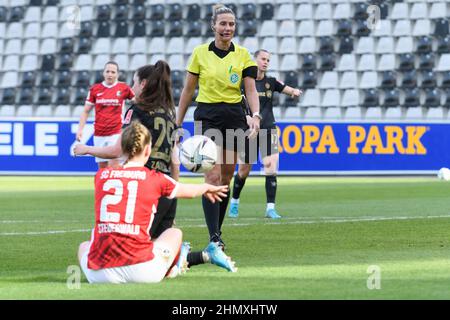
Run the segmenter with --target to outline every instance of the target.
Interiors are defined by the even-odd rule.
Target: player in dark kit
[[[281,217],[275,209],[275,200],[277,185],[277,180],[276,176],[278,167],[279,156],[278,147],[278,138],[273,111],[273,92],[278,92],[283,93],[292,97],[299,97],[303,92],[299,89],[288,86],[279,81],[273,77],[267,77],[266,74],[270,60],[270,54],[268,51],[261,49],[254,54],[258,67],[258,75],[256,79],[256,88],[258,92],[260,104],[260,112],[262,117],[259,135],[258,134],[257,147],[263,160],[265,175],[265,183],[267,204],[266,211],[266,217],[276,219]],[[230,202],[229,217],[235,218],[238,217],[239,197],[252,166],[252,161],[245,161],[249,163],[240,163],[238,171],[234,178],[233,191],[232,198]],[[246,151],[251,153],[251,149]]]

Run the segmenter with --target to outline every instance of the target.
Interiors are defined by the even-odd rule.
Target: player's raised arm
[[[91,146],[80,144],[75,145],[74,150],[74,156],[86,155],[90,155],[106,159],[114,159],[119,157],[122,155],[121,140],[120,135],[115,144],[113,145],[103,147],[95,146]]]

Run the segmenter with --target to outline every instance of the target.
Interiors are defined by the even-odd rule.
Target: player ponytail
[[[124,154],[130,159],[139,154],[143,152],[146,145],[150,144],[151,138],[151,134],[147,128],[138,121],[131,121],[131,124],[124,129],[122,133],[121,146]]]
[[[154,65],[146,65],[139,68],[136,72],[139,83],[145,80],[146,82],[141,94],[137,98],[137,103],[144,111],[153,111],[162,107],[170,116],[175,116],[175,107],[172,94],[171,73],[170,66],[164,61],[160,60]]]

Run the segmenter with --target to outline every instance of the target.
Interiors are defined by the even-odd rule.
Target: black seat
[[[340,40],[339,46],[338,53],[342,55],[343,54],[353,53],[354,47],[353,38],[349,37],[345,37]]]
[[[417,39],[417,45],[416,52],[420,54],[429,53],[432,51],[432,40],[431,38],[427,36],[424,36]]]
[[[32,6],[42,6],[43,4],[43,0],[30,0],[29,5]]]
[[[102,5],[97,7],[97,20],[102,21],[107,21],[111,19],[111,7],[108,5]]]
[[[85,21],[81,23],[80,28],[80,37],[89,38],[93,35],[93,23],[90,21]]]
[[[91,76],[89,71],[78,71],[76,75],[75,86],[78,87],[88,87],[90,84],[90,78]]]
[[[401,71],[409,71],[415,68],[415,60],[414,55],[410,54],[411,53],[407,53],[405,54],[400,54],[399,57],[399,65],[398,69]]]
[[[395,72],[393,71],[384,71],[382,74],[382,78],[380,87],[383,89],[392,89],[396,87],[397,85],[397,77]]]
[[[24,87],[31,87],[35,86],[37,75],[35,71],[27,71],[22,74],[22,79],[21,86]]]
[[[363,2],[359,2],[361,3],[355,3],[354,6],[354,13],[353,18],[356,20],[366,20],[368,17],[367,9],[369,5]]]
[[[115,20],[121,21],[126,20],[128,19],[128,15],[129,9],[127,5],[125,5],[121,4],[121,5],[115,7]]]
[[[187,16],[186,14],[185,20],[195,21],[200,20],[201,16],[201,7],[197,4],[190,4],[189,6],[188,4]]]
[[[19,100],[19,104],[24,105],[28,105],[33,103],[33,89],[31,88],[22,88],[20,91]]]
[[[2,6],[0,8],[0,22],[6,22],[7,20],[8,11],[6,7]]]
[[[444,100],[443,107],[448,108],[450,108],[450,90],[447,89],[445,92],[445,96]]]
[[[60,0],[47,0],[46,5],[49,6],[55,6],[59,5]]]
[[[440,87],[446,89],[450,89],[450,71],[445,71],[447,72],[442,73],[442,81]]]
[[[439,107],[441,104],[441,91],[435,88],[433,89],[429,89],[425,90],[425,95],[424,106],[428,108],[429,107]]]
[[[80,39],[79,37],[77,53],[82,54],[89,53],[92,47],[92,40],[89,38],[81,37]]]
[[[337,29],[336,36],[343,37],[351,36],[352,32],[352,22],[349,20],[339,20]]]
[[[37,97],[36,98],[35,103],[39,105],[46,105],[51,104],[52,96],[52,89],[50,88],[40,88],[38,91]]]
[[[384,20],[385,19],[386,19],[389,13],[389,5],[383,1],[381,1],[381,2],[377,4],[380,9],[380,19]]]
[[[73,55],[69,54],[64,54],[60,56],[59,57],[58,70],[69,70],[72,68],[73,64],[73,59],[74,59]]]
[[[323,71],[332,71],[335,67],[336,56],[332,53],[330,54],[324,54],[320,56],[321,61],[320,70]]]
[[[128,28],[128,22],[126,21],[121,21],[116,24],[115,38],[116,37],[128,37],[129,33]]]
[[[334,39],[331,37],[325,36],[327,37],[320,37],[319,44],[319,53],[324,54],[329,54],[334,52]]]
[[[239,35],[241,36],[248,37],[252,37],[256,35],[257,33],[257,24],[255,20],[244,20],[240,25],[240,31]]]
[[[133,0],[133,4],[136,5],[145,5],[146,0]]]
[[[95,80],[94,78],[94,83],[98,83],[103,81],[104,79],[103,75],[103,71],[101,70],[97,70],[96,72],[95,70],[94,76]]]
[[[147,30],[146,23],[143,21],[138,21],[134,23],[134,24],[132,32],[133,37],[144,37],[147,35],[146,28]]]
[[[135,5],[133,6],[132,17],[132,21],[144,21],[146,17],[146,10],[144,5]]]
[[[24,17],[25,12],[24,7],[14,7],[9,9],[9,22],[17,22],[21,21]]]
[[[404,72],[403,75],[401,85],[402,88],[413,88],[417,86],[417,74],[416,70],[409,70],[411,71]]]
[[[429,53],[428,54],[424,54],[419,56],[419,70],[426,71],[434,69],[435,63],[435,58],[433,54]]]
[[[42,58],[41,70],[45,71],[49,70],[53,70],[55,67],[55,56],[50,54],[46,54],[48,55],[44,55]]]
[[[442,38],[438,38],[438,42],[436,51],[440,54],[446,53],[450,53],[450,37],[449,36]]]
[[[366,20],[356,20],[356,23],[355,36],[362,37],[366,37],[370,35],[370,30],[368,29],[367,22]]]
[[[205,11],[203,16],[203,20],[204,20],[208,23],[210,23],[212,16],[212,5],[208,5],[204,6],[204,8]]]
[[[363,100],[362,105],[365,107],[376,107],[380,105],[379,102],[379,94],[377,90],[373,88],[369,89],[365,89],[363,92]]]
[[[57,73],[57,78],[56,85],[59,87],[69,87],[71,86],[72,76],[72,72],[68,70],[62,70]]]
[[[303,79],[302,86],[300,87],[307,89],[315,88],[317,85],[317,76],[315,72],[313,71],[308,71],[303,74]]]
[[[182,20],[182,10],[183,12],[182,6],[178,3],[173,3],[175,4],[170,4],[169,7],[168,20],[171,21],[178,21]]]
[[[7,105],[11,105],[15,104],[16,96],[16,88],[5,88],[4,90],[3,88],[2,104]]]
[[[173,88],[173,97],[175,105],[178,106],[179,101],[181,96],[182,90],[181,88]]]
[[[187,37],[197,37],[201,36],[202,32],[202,23],[199,21],[189,21],[185,35]]]
[[[171,21],[169,27],[169,31],[167,35],[167,36],[172,37],[181,37],[183,34],[183,25],[181,21]]]
[[[110,22],[108,21],[103,21],[99,24],[97,32],[97,37],[110,37],[111,33],[110,32]]]
[[[416,88],[412,88],[414,89],[409,89],[405,90],[405,95],[404,106],[409,108],[410,107],[416,107],[420,105],[420,91]]]
[[[317,63],[316,56],[312,54],[308,54],[303,56],[303,62],[301,68],[302,70],[307,71],[315,71],[317,68]]]
[[[165,32],[165,25],[164,21],[152,21],[152,29],[150,33],[150,36],[155,37],[160,37],[164,36]]]
[[[74,38],[65,38],[60,40],[60,53],[72,53],[74,50]]]
[[[49,87],[53,86],[54,79],[54,75],[52,71],[42,71],[40,74],[38,85],[38,86],[43,87]]]
[[[132,1],[130,0],[131,1],[127,0],[116,0],[115,3],[117,5],[125,5],[130,4],[128,3]]]
[[[434,36],[442,38],[447,37],[449,34],[449,21],[446,19],[437,19],[439,20],[434,20],[435,23]]]
[[[387,108],[388,107],[396,107],[400,105],[400,91],[396,88],[395,88],[391,90],[386,90],[384,93],[384,100],[382,106]]]
[[[232,3],[225,3],[225,6],[231,9],[234,13],[237,18],[238,16],[238,8],[236,4]]]
[[[421,81],[420,86],[423,88],[435,88],[437,85],[437,81],[435,73],[432,71],[426,71],[421,73]]]
[[[165,16],[164,12],[165,10],[163,5],[161,4],[157,4],[155,5],[151,5],[150,8],[150,20],[154,21],[157,20],[164,20]]]
[[[296,88],[299,86],[299,79],[298,81],[299,76],[297,72],[295,71],[290,71],[285,75],[284,82],[286,85],[291,87]]]
[[[84,105],[88,92],[89,91],[85,88],[81,87],[77,88],[76,89],[75,94],[74,94],[72,99],[71,100],[71,104],[74,105]]]
[[[70,90],[71,89],[62,87],[57,89],[55,95],[54,103],[58,105],[68,105],[70,102]]]
[[[242,9],[240,17],[241,20],[252,20],[256,19],[256,15],[257,9],[255,4],[253,3],[244,3],[246,4],[242,4]]]
[[[173,71],[171,72],[171,76],[172,86],[175,88],[179,88],[183,87],[184,77],[184,73],[180,71]]]
[[[261,12],[259,18],[261,20],[272,20],[274,16],[274,5],[271,3],[265,3],[261,5]]]

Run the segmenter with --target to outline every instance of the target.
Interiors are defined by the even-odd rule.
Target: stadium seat
[[[387,120],[398,120],[402,119],[403,116],[401,107],[390,107],[385,110],[384,118]]]
[[[93,21],[95,20],[94,13],[94,7],[91,5],[83,5],[85,6],[81,6],[80,9],[79,14],[80,22],[89,21]]]
[[[442,104],[443,107],[448,109],[449,107],[450,109],[450,90],[446,90],[445,93],[444,98],[444,102]]]
[[[110,26],[110,22],[108,21],[101,21],[98,26],[98,27],[96,35],[99,38],[109,38],[111,35]]]
[[[349,107],[345,109],[344,114],[344,118],[350,120],[359,120],[363,118],[363,113],[362,108],[361,108],[357,106],[353,107]]]
[[[401,87],[404,88],[413,88],[417,86],[417,73],[415,69],[408,71],[403,73],[402,79],[401,82]]]
[[[4,105],[0,107],[0,117],[13,117],[15,116],[16,108],[14,106],[10,105]]]
[[[441,95],[439,90],[435,88],[433,89],[425,90],[425,97],[423,105],[428,108],[436,108],[440,106],[441,104]]]
[[[412,6],[409,17],[411,20],[426,19],[428,18],[428,8],[426,3],[414,3]]]
[[[406,110],[405,115],[405,119],[410,120],[422,120],[423,118],[423,108],[421,107],[412,107],[407,109]]]
[[[247,36],[249,37],[245,37],[245,38],[242,45],[249,50],[250,54],[252,54],[253,55],[256,51],[260,49],[258,39],[259,38],[255,37]],[[191,53],[193,51],[191,51],[187,53]]]
[[[369,89],[363,90],[363,97],[362,106],[366,107],[367,108],[373,107],[377,107],[380,105],[380,101],[378,92],[377,90],[372,88],[373,89]]]
[[[322,109],[317,107],[308,107],[305,112],[304,115],[304,119],[312,119],[310,120],[321,119],[322,117]]]
[[[385,71],[394,70],[396,66],[396,59],[394,54],[384,54],[380,57],[377,70],[380,71]]]
[[[255,20],[244,20],[239,26],[239,35],[243,37],[252,37],[256,35],[257,33],[257,28],[258,26]]]
[[[433,19],[446,18],[447,7],[445,2],[436,2],[438,3],[433,3],[431,6],[430,12],[428,17],[429,19]]]
[[[0,85],[0,89],[1,88],[15,87],[19,85],[19,76],[17,72],[16,72],[10,71],[12,72],[7,72],[3,74],[2,81]]]
[[[242,9],[240,15],[240,19],[243,20],[252,20],[256,19],[256,15],[257,9],[256,5],[253,3],[243,3],[242,5]]]
[[[147,42],[145,37],[137,37],[132,39],[131,44],[129,49],[129,53],[131,54],[142,53],[146,53],[147,51]]]
[[[297,107],[287,107],[285,111],[284,118],[291,119],[300,119],[301,117],[301,109]]]
[[[40,38],[41,36],[41,24],[38,22],[34,22],[26,25],[25,30],[23,36],[23,38],[28,39],[36,38]]]
[[[183,53],[184,51],[184,38],[182,37],[175,37],[170,39],[167,45],[167,47],[165,51],[166,54],[172,54]]]
[[[356,72],[350,71],[348,71],[343,73],[339,86],[339,89],[353,89],[358,87],[358,77]]]
[[[400,54],[413,52],[413,38],[411,37],[400,37],[399,39],[398,37],[397,45],[395,51],[395,53]]]
[[[298,37],[310,37],[310,36],[315,34],[315,24],[313,20],[304,20],[302,21],[301,21],[297,30],[297,34],[295,35]]]
[[[25,55],[27,56],[23,56],[22,62],[20,67],[20,71],[24,72],[25,71],[32,71],[38,69],[38,56],[36,55]]]
[[[421,77],[420,86],[422,88],[426,88],[430,89],[431,88],[435,88],[437,85],[437,81],[435,73],[432,71],[426,71],[421,73]]]
[[[74,84],[77,87],[89,87],[91,82],[90,80],[91,76],[90,72],[86,70],[82,71],[78,71],[76,74],[76,76]],[[64,72],[66,72],[67,71],[63,71],[61,74],[65,77]]]
[[[126,21],[118,21],[116,24],[116,28],[114,33],[114,37],[118,38],[123,37],[128,37],[129,33],[128,27],[128,22]]]
[[[157,53],[162,53],[166,52],[166,38],[162,37],[153,37],[151,41],[148,48],[148,52],[152,54]]]
[[[49,71],[44,71],[40,72],[40,74],[38,82],[38,86],[41,87],[49,87],[53,86],[54,78],[54,76],[53,71],[47,70]]]
[[[109,61],[110,59],[110,55],[108,54],[100,54],[95,57],[92,67],[93,70],[104,70],[105,63]]]
[[[442,76],[441,80],[440,87],[446,89],[450,89],[450,71],[444,71],[446,72],[442,72]]]
[[[22,78],[21,85],[23,88],[30,87],[34,87],[35,85],[37,76],[36,71],[29,71],[22,73],[21,80]]]
[[[320,65],[320,70],[323,71],[331,71],[335,69],[336,57],[333,53],[329,54],[321,54],[320,57],[321,64]]]
[[[150,20],[154,21],[157,20],[164,20],[165,16],[165,10],[164,5],[160,4],[150,5]]]
[[[284,83],[288,86],[295,88],[297,88],[299,85],[299,74],[295,71],[291,71],[285,74]]]
[[[394,88],[395,89],[389,90],[384,92],[384,100],[382,106],[386,108],[389,107],[395,107],[400,106],[400,92],[398,89]]]
[[[164,21],[152,21],[150,35],[152,37],[163,37],[165,34],[165,25]],[[138,35],[141,36],[143,35]]]
[[[371,71],[367,71],[362,74],[359,88],[365,89],[374,88],[378,86],[378,81],[377,72]]]
[[[431,34],[431,24],[430,20],[417,20],[414,26],[414,28],[412,32],[412,35],[416,37],[423,36],[427,36]]]
[[[89,70],[91,69],[92,63],[92,56],[89,54],[81,54],[76,58],[76,62],[74,67],[74,71]]]
[[[111,7],[108,5],[102,5],[97,7],[97,12],[96,19],[99,21],[107,21],[111,20]]]
[[[301,65],[301,70],[306,71],[315,71],[317,68],[317,63],[316,56],[312,54],[302,55],[303,60],[302,67]]]
[[[318,26],[316,30],[315,36],[318,37],[330,36],[330,37],[334,35],[334,25],[332,20],[323,20],[318,23]]]
[[[146,17],[146,10],[144,5],[134,4],[136,5],[133,5],[132,13],[132,17],[131,20],[134,21],[144,21]]]
[[[408,4],[406,3],[402,3],[398,2],[393,4],[392,13],[391,11],[390,19],[393,20],[408,19],[409,17],[409,11]]]
[[[116,5],[115,8],[115,20],[118,21],[123,21],[128,19],[128,17],[129,9],[127,5]]]
[[[344,37],[351,36],[352,32],[352,24],[351,20],[340,20],[338,23],[337,31],[336,32],[336,36],[340,37]]]
[[[319,84],[318,88],[321,89],[331,89],[338,88],[338,73],[333,71],[326,71],[328,72],[324,72]]]
[[[170,21],[169,24],[169,29],[167,35],[169,37],[181,37],[183,34],[183,25],[181,21]]]
[[[416,44],[417,42],[416,51],[416,52],[421,54],[426,53],[430,53],[432,50],[432,42],[431,38],[427,36],[424,36],[417,39]]]
[[[187,37],[198,37],[202,35],[202,23],[199,21],[188,21],[187,27],[186,31],[184,35]]]
[[[274,5],[270,3],[263,3],[261,7],[261,11],[259,17],[259,19],[263,21],[266,20],[272,20],[274,16],[275,8],[274,10]]]
[[[7,41],[3,54],[7,55],[16,54],[21,54],[22,50],[22,40],[20,39],[12,39]]]
[[[437,39],[438,42],[436,52],[440,54],[446,53],[450,53],[450,37],[448,36],[446,37]]]
[[[393,53],[394,51],[394,38],[392,37],[381,37],[378,42],[376,50],[376,53],[379,54]]]
[[[80,23],[80,34],[78,34],[82,37],[89,38],[93,35],[93,23],[90,21],[85,21]]]
[[[305,89],[308,89],[315,88],[317,84],[317,76],[315,72],[313,71],[309,71],[304,73],[303,74],[303,81],[301,87]]]
[[[112,40],[108,38],[100,38],[95,41],[94,46],[92,52],[93,54],[97,55],[99,54],[110,53],[111,51]]]
[[[7,20],[8,13],[8,9],[5,7],[4,6],[0,6],[0,23],[6,22]]]
[[[62,53],[72,53],[74,50],[74,39],[72,38],[65,38],[59,40],[59,52]]]
[[[55,69],[55,56],[50,54],[46,54],[48,55],[44,55],[42,58],[41,70],[46,71],[52,70]]]
[[[71,115],[71,110],[70,106],[66,105],[60,105],[56,107],[53,114],[54,117],[70,117]]]
[[[318,52],[324,54],[329,54],[334,52],[335,51],[334,46],[334,39],[331,37],[320,37],[319,40],[319,47]]]
[[[439,20],[435,20],[435,25],[434,34],[432,34],[436,37],[443,38],[448,36],[449,34],[449,21],[446,19],[437,19]]]
[[[359,39],[356,49],[356,52],[354,53],[360,54],[364,54],[368,53],[371,54],[375,51],[374,39],[371,37],[363,37]]]
[[[263,48],[269,52],[272,53],[277,53],[279,52],[278,45],[278,39],[275,37],[264,37],[262,43],[261,48]]]
[[[333,13],[333,20],[348,19],[350,19],[352,10],[351,9],[350,3],[340,3],[336,5],[336,6]]]
[[[376,59],[374,54],[363,54],[360,59],[357,70],[360,71],[373,71],[377,69],[376,66]]]
[[[413,54],[407,53],[405,54],[401,54],[397,57],[399,57],[399,65],[398,69],[401,71],[409,71],[415,68],[415,58]]]
[[[40,49],[40,53],[41,55],[52,54],[56,53],[58,51],[57,46],[57,40],[55,39],[44,39],[41,44]]]
[[[129,67],[131,71],[132,70],[136,70],[140,67],[144,65],[148,64],[147,58],[145,54],[137,54],[132,56]]]
[[[406,89],[405,92],[405,96],[403,106],[407,107],[408,108],[412,107],[416,107],[420,106],[420,92],[417,88],[414,88],[410,89]]]
[[[33,115],[33,107],[30,105],[23,105],[18,107],[16,114],[17,117],[32,117]]]
[[[382,77],[380,87],[384,89],[392,89],[396,87],[397,85],[397,77],[395,72],[393,71],[385,71],[382,73]]]
[[[187,12],[185,19],[188,20],[193,21],[197,21],[201,19],[201,7],[197,4],[190,4],[186,7],[188,7]]]
[[[314,19],[317,20],[327,20],[332,19],[332,8],[331,4],[327,3],[321,3],[317,5],[314,15]]]
[[[430,120],[440,120],[444,119],[444,108],[440,107],[436,107],[438,108],[428,108],[426,112],[425,119]]]
[[[175,70],[171,72],[171,74],[172,86],[175,88],[181,88],[183,87],[184,77],[185,76],[183,72]]]
[[[434,69],[435,65],[434,60],[435,62],[435,58],[433,54],[427,53],[429,54],[424,54],[419,56],[419,62],[418,69],[421,70],[430,70]]]
[[[190,55],[195,47],[203,43],[202,38],[200,37],[190,37],[192,38],[188,38],[187,44],[185,45],[185,49],[184,53]]]
[[[320,105],[321,99],[320,94],[320,90],[316,89],[309,89],[311,90],[306,90],[301,101],[301,106],[304,107],[316,107]]]
[[[143,21],[136,21],[133,25],[132,34],[133,38],[139,37],[143,37],[147,35],[147,26],[145,22]]]
[[[110,53],[115,54],[128,54],[129,46],[129,39],[127,38],[118,38],[120,39],[115,39],[113,43],[112,42],[112,47]]]
[[[16,22],[21,21],[24,17],[25,11],[24,7],[11,7],[9,11],[9,17],[8,21],[11,22]]]
[[[80,87],[76,89],[75,93],[72,98],[71,105],[75,105],[84,106],[88,92],[88,89]],[[79,115],[78,116],[79,118]]]
[[[15,23],[9,23],[9,25],[7,25],[7,32],[5,33],[3,33],[2,37],[6,39],[19,39],[23,37],[23,24],[18,22],[13,22]]]
[[[51,117],[53,112],[52,111],[52,107],[48,105],[38,106],[35,112],[35,117]]]
[[[5,105],[13,105],[15,104],[16,96],[16,89],[14,88],[5,88],[3,89],[2,100],[2,104]]]
[[[80,102],[75,108],[73,108],[71,116],[73,118],[77,118],[79,119],[82,112],[83,112],[84,108],[84,102]],[[74,98],[70,100],[72,105],[75,100],[75,98]]]
[[[367,21],[365,20],[356,20],[356,26],[354,34],[357,37],[366,37],[370,36],[370,30],[367,25]]]
[[[323,118],[326,119],[331,119],[335,120],[336,119],[340,119],[343,117],[342,114],[341,108],[337,107],[327,107],[324,113]]]
[[[183,55],[181,54],[174,54],[169,57],[168,62],[170,66],[171,70],[176,70],[181,71],[185,70],[186,67]],[[152,60],[156,57],[154,56],[153,56],[151,62],[152,63]],[[163,56],[161,60],[164,60]],[[155,62],[157,61],[153,62],[153,63],[157,63]]]
[[[411,31],[411,24],[410,20],[400,20],[395,23],[395,24],[393,32],[393,36],[396,37],[409,36],[412,34]]]
[[[284,54],[290,54],[297,53],[297,45],[296,38],[294,37],[284,37],[286,38],[282,38],[281,43],[279,47],[279,52],[281,52]]]
[[[369,5],[363,2],[359,2],[354,4],[353,7],[354,10],[353,19],[358,20],[366,20],[368,17],[367,9]]]
[[[340,58],[337,69],[337,71],[343,72],[344,71],[351,71],[356,70],[356,60],[355,55],[351,54],[343,54]]]
[[[268,21],[263,21],[259,31],[259,37],[273,37],[277,36],[277,25],[276,21],[272,20],[266,20]],[[206,28],[209,29],[211,28]]]
[[[60,105],[66,105],[70,104],[70,89],[62,87],[63,88],[58,88],[55,93],[54,103]]]
[[[294,18],[295,11],[294,6],[295,5],[291,3],[288,3],[284,4],[280,4],[276,15],[275,20],[283,21],[288,20],[293,20]]]
[[[51,88],[43,87],[39,89],[36,97],[35,104],[40,105],[46,105],[51,104],[52,93],[52,89]]]
[[[353,52],[354,48],[353,42],[353,38],[351,37],[345,37],[340,40],[339,46],[338,53],[342,55],[343,54],[348,54]]]
[[[129,58],[128,54],[116,54],[112,60],[116,62],[119,66],[119,69],[122,70],[129,70]]]
[[[390,20],[380,20],[378,23],[378,28],[375,29],[372,33],[373,36],[378,37],[391,37],[392,35],[392,25]]]
[[[359,90],[353,89],[347,89],[349,90],[345,90],[343,95],[341,103],[341,107],[356,107],[360,105],[359,92]]]

